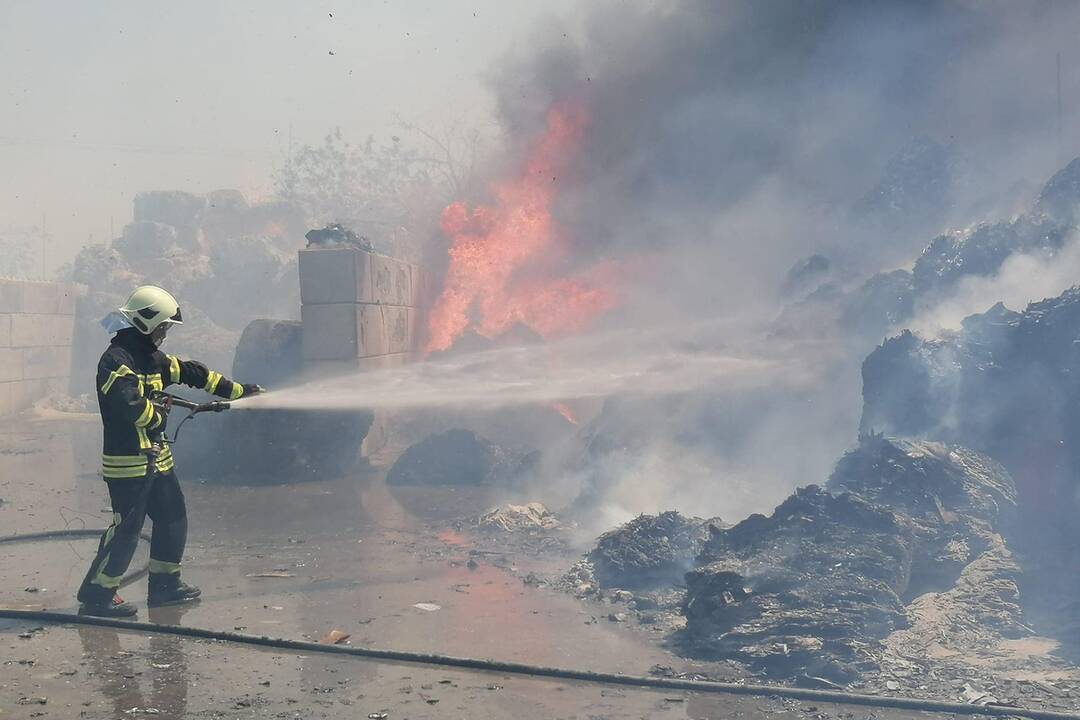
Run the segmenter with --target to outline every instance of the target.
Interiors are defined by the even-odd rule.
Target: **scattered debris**
[[[998,704],[998,699],[988,692],[969,683],[964,683],[961,689],[960,699],[967,704],[979,705]]]
[[[323,638],[318,641],[322,644],[328,644],[332,645],[345,643],[351,636],[351,635],[342,631],[334,629],[328,632]]]
[[[247,574],[246,577],[251,578],[294,578],[295,574],[282,570],[271,570],[262,572]]]
[[[358,248],[370,251],[374,250],[372,243],[365,237],[358,235],[351,230],[338,223],[332,223],[320,229],[312,229],[305,234],[308,249],[325,248]]]
[[[19,639],[29,639],[33,638],[35,634],[40,633],[44,633],[46,629],[42,626],[37,626],[29,629],[18,634]]]
[[[30,705],[46,705],[48,701],[46,697],[42,696],[28,697],[24,696],[19,698],[16,702],[16,704],[25,706]]]
[[[479,518],[478,525],[482,528],[497,528],[509,532],[533,529],[554,529],[562,526],[558,519],[540,502],[530,502],[523,505],[508,504],[504,507],[491,509]]]
[[[524,585],[532,587],[541,587],[547,583],[533,572],[529,572],[522,580]]]

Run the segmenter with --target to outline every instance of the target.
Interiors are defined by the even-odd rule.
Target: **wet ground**
[[[454,520],[486,509],[489,500],[460,490],[389,491],[377,469],[358,477],[278,487],[228,487],[183,477],[191,521],[184,577],[203,588],[203,601],[181,613],[174,610],[146,612],[144,583],[136,583],[122,593],[142,608],[138,619],[315,641],[332,629],[349,633],[353,645],[478,657],[640,675],[656,664],[723,675],[723,668],[693,666],[658,647],[642,634],[601,619],[574,598],[521,582],[521,571],[550,561],[525,555],[470,555],[469,539],[451,530]],[[765,699],[641,690],[252,649],[225,644],[106,630],[0,622],[0,718],[86,718],[171,717],[388,718],[806,718],[904,718],[913,714]],[[109,515],[106,489],[98,474],[100,431],[96,416],[27,416],[0,423],[0,534],[106,525]],[[75,610],[74,592],[95,546],[92,540],[0,546],[0,606]]]

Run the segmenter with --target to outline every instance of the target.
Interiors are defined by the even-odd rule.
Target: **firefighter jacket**
[[[188,361],[166,354],[155,347],[148,337],[133,329],[124,329],[117,333],[99,361],[96,380],[97,396],[103,424],[103,476],[106,480],[146,477],[148,470],[148,451],[153,437],[164,432],[166,419],[163,413],[148,400],[150,393],[178,383],[202,389],[219,397],[235,401],[243,395],[243,387],[196,361]],[[154,461],[158,471],[165,472],[173,468],[174,460],[167,444]]]

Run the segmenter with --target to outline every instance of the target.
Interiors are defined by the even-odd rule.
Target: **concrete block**
[[[304,382],[316,382],[355,374],[358,369],[359,357],[346,360],[306,360],[301,377]]]
[[[21,380],[23,376],[23,351],[20,349],[4,348],[0,348],[0,382],[8,382]]]
[[[409,308],[403,307],[389,306],[383,308],[386,334],[389,353],[405,353],[411,351],[411,337],[409,319]]]
[[[62,315],[22,314],[11,316],[11,346],[19,347],[70,346],[72,342],[73,328],[73,317]]]
[[[58,306],[57,313],[61,315],[73,316],[75,313],[76,304],[79,298],[85,295],[87,290],[85,286],[74,284],[62,284],[58,286]]]
[[[397,353],[365,358],[354,358],[347,360],[311,360],[305,361],[302,377],[304,382],[310,382],[350,376],[362,372],[369,372],[392,369],[404,366],[412,359],[412,355],[408,353]]]
[[[410,356],[408,353],[398,353],[359,359],[357,363],[357,369],[362,372],[370,372],[398,368],[408,363]]]
[[[67,394],[67,390],[70,382],[70,377],[66,376],[43,379],[42,393],[48,395]]]
[[[23,307],[24,283],[20,281],[0,279],[0,312],[7,313],[19,313],[23,312]]]
[[[22,376],[26,379],[65,378],[71,375],[71,347],[37,347],[22,349],[22,357],[23,365]]]
[[[408,305],[415,308],[426,307],[425,291],[426,283],[426,271],[421,267],[414,265],[409,265],[410,285],[410,293]]]
[[[0,314],[0,348],[7,348],[12,346],[11,329],[11,314]]]
[[[13,401],[12,390],[13,382],[0,382],[0,417],[5,417],[15,414],[15,410]]]
[[[409,339],[407,351],[411,353],[419,352],[422,348],[425,329],[422,323],[425,316],[424,312],[418,308],[408,308],[408,325]]]
[[[45,282],[25,282],[23,289],[23,312],[41,314],[56,314],[59,309],[59,289],[57,283]]]
[[[12,401],[16,411],[17,412],[33,407],[38,401],[48,394],[48,387],[45,380],[35,379],[25,380],[23,380],[12,383]]]
[[[299,251],[299,268],[302,304],[360,303],[373,301],[370,267],[371,253],[356,248],[332,248]]]
[[[410,275],[407,264],[390,257],[379,255],[371,255],[371,273],[374,302],[382,304],[405,306],[409,304],[411,297],[411,284]]]
[[[358,306],[351,304],[305,304],[301,306],[302,328],[302,357],[306,360],[343,360],[357,357],[359,335]]]
[[[390,309],[379,305],[365,304],[359,306],[359,318],[360,338],[358,348],[357,357],[370,357],[391,353],[389,336],[387,329],[386,311]]]
[[[411,266],[407,263],[398,260],[394,260],[395,295],[398,301],[394,304],[403,305],[413,305],[413,294],[411,276]]]

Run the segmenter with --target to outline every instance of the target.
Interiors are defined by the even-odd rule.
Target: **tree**
[[[479,131],[459,132],[454,129],[439,136],[398,119],[404,131],[421,137],[418,147],[407,146],[396,134],[387,143],[370,136],[358,146],[348,142],[339,127],[332,130],[318,146],[306,145],[287,156],[275,179],[277,198],[302,208],[310,224],[317,226],[338,222],[366,237],[380,250],[403,257],[417,258],[426,239],[436,228],[440,211],[447,203],[467,195],[475,178],[483,141]]]
[[[10,227],[0,230],[0,276],[27,277],[34,271],[44,243],[51,239],[39,227]]]

